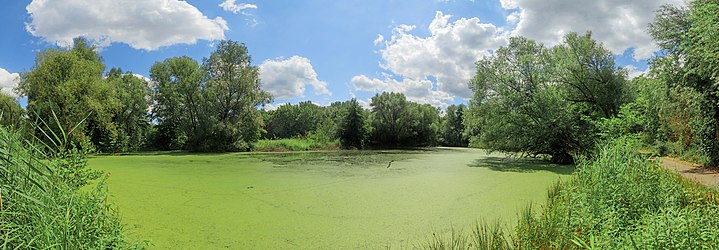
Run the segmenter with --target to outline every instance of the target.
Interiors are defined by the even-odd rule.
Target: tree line
[[[187,57],[175,57],[153,64],[148,81],[115,67],[106,72],[102,59],[84,39],[77,39],[71,49],[51,49],[38,53],[35,64],[30,71],[22,74],[18,91],[29,98],[27,110],[23,110],[8,96],[0,98],[3,110],[1,123],[20,127],[27,119],[32,124],[45,124],[53,131],[65,129],[74,144],[104,152],[121,152],[141,150],[248,151],[258,139],[307,138],[327,142],[336,142],[345,148],[448,146],[471,146],[523,155],[546,157],[556,163],[572,163],[577,157],[592,152],[599,141],[622,136],[634,136],[641,139],[646,149],[660,155],[670,154],[710,166],[719,166],[719,49],[717,4],[708,0],[694,0],[685,7],[663,5],[647,30],[662,50],[650,60],[648,74],[629,80],[627,70],[616,65],[613,53],[593,38],[590,31],[585,34],[569,33],[559,44],[549,47],[525,37],[512,37],[508,43],[476,63],[476,73],[469,83],[473,95],[468,106],[454,105],[442,111],[434,107],[409,101],[401,93],[379,93],[372,98],[369,109],[362,108],[357,100],[333,103],[325,107],[306,102],[267,111],[258,108],[272,100],[271,96],[261,89],[257,65],[253,66],[246,45],[232,41],[221,41],[211,55],[199,62]],[[40,135],[44,132],[30,126],[31,134]]]
[[[462,133],[463,129],[462,116],[466,106],[462,104],[449,106],[445,115],[441,116],[441,111],[437,108],[427,104],[420,104],[407,100],[404,94],[384,92],[371,98],[369,109],[362,108],[356,99],[342,102],[334,102],[324,108],[308,101],[293,105],[289,104],[283,105],[272,111],[263,111],[266,123],[263,138],[268,139],[299,138],[308,138],[322,142],[329,142],[338,141],[342,148],[383,148],[422,147],[442,145],[449,146],[467,146],[468,140]]]
[[[221,41],[210,55],[199,62],[187,56],[169,58],[151,65],[149,80],[118,68],[112,68],[106,72],[103,59],[85,39],[77,38],[70,49],[49,49],[38,53],[34,65],[30,71],[22,73],[17,92],[28,97],[27,109],[23,110],[11,96],[1,95],[2,125],[23,127],[30,138],[41,138],[45,144],[51,144],[47,134],[66,134],[68,143],[87,150],[103,152],[126,152],[144,150],[185,150],[207,152],[242,151],[250,150],[254,142],[261,138],[274,139],[303,137],[328,142],[337,142],[344,148],[433,146],[438,145],[466,146],[467,140],[461,133],[463,105],[450,107],[451,111],[443,120],[437,108],[408,101],[402,93],[381,93],[372,98],[371,111],[362,108],[356,100],[336,102],[324,108],[306,101],[295,105],[284,105],[273,111],[266,111],[259,108],[273,100],[271,95],[261,89],[258,67],[253,65],[246,45],[233,41]]]

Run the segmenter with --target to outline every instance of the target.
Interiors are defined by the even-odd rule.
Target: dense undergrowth
[[[5,249],[104,249],[133,248],[123,236],[121,223],[118,214],[108,202],[103,178],[93,188],[85,187],[90,182],[101,175],[87,169],[85,158],[77,150],[42,150],[33,146],[18,133],[0,126],[0,248]]]
[[[716,191],[689,181],[660,167],[658,163],[639,154],[633,140],[620,139],[598,150],[592,159],[585,160],[578,165],[578,170],[570,181],[558,183],[548,191],[548,199],[546,205],[537,210],[530,206],[520,213],[514,233],[505,232],[500,225],[487,225],[482,223],[470,234],[461,235],[454,233],[448,237],[433,237],[425,247],[432,249],[663,249],[719,249],[719,204]]]

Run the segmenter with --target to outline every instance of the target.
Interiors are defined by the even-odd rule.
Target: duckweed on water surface
[[[90,167],[112,173],[108,183],[112,201],[118,206],[130,238],[148,240],[158,249],[172,248],[197,249],[218,248],[267,249],[306,248],[337,249],[360,248],[404,248],[417,246],[434,232],[448,232],[454,228],[469,228],[478,219],[501,219],[510,223],[516,220],[516,214],[529,202],[543,202],[547,188],[559,178],[570,173],[572,168],[527,161],[499,160],[499,155],[488,155],[482,150],[441,148],[416,151],[360,151],[277,153],[192,154],[174,153],[97,157],[90,159]],[[505,164],[511,168],[502,169],[500,164]]]

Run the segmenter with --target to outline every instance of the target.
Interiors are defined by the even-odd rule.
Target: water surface
[[[539,203],[544,202],[547,188],[562,176],[568,176],[572,168],[529,161],[507,159],[497,154],[489,155],[479,149],[439,148],[425,151],[355,151],[303,153],[269,153],[199,154],[166,153],[122,156],[107,156],[90,158],[91,167],[112,173],[108,183],[111,199],[118,207],[129,235],[133,240],[148,239],[157,249],[273,249],[304,248],[321,249],[410,248],[427,240],[433,232],[446,232],[454,228],[469,228],[478,219],[493,220],[500,217],[508,224],[513,224],[517,213],[530,202]]]

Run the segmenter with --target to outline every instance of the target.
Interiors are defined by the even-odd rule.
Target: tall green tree
[[[572,163],[574,155],[580,154],[592,148],[596,135],[595,122],[601,118],[614,116],[625,101],[626,84],[625,77],[626,72],[616,67],[611,53],[593,40],[590,34],[582,36],[572,33],[566,36],[563,43],[551,49],[526,38],[518,37],[511,38],[508,45],[497,50],[494,56],[480,60],[477,64],[477,72],[470,84],[474,94],[469,118],[475,120],[464,123],[481,127],[472,129],[477,133],[473,141],[475,145],[494,150],[531,155],[549,155],[554,163]]]
[[[691,88],[701,95],[701,112],[698,116],[697,122],[700,124],[695,131],[698,137],[698,146],[702,156],[702,164],[713,166],[719,166],[719,142],[717,142],[717,134],[719,130],[719,31],[719,15],[719,2],[712,0],[695,0],[690,2],[687,7],[679,7],[668,5],[662,6],[657,13],[656,20],[649,26],[649,32],[660,47],[666,51],[665,55],[655,58],[652,64],[652,72],[660,79],[671,87],[682,86]]]
[[[360,106],[356,99],[352,98],[345,106],[344,114],[337,125],[337,135],[343,148],[363,148],[367,136],[369,131],[366,119],[367,119],[366,111]]]
[[[156,82],[154,116],[158,123],[155,138],[171,147],[178,147],[195,151],[236,151],[247,150],[252,142],[259,138],[262,127],[262,117],[257,107],[270,100],[270,95],[260,89],[258,66],[253,66],[245,45],[232,41],[221,41],[209,57],[204,59],[202,67],[196,61],[188,57],[169,58],[152,66],[150,73],[151,79]]]
[[[441,139],[441,144],[445,146],[449,146],[466,147],[468,144],[467,136],[466,138],[464,131],[465,129],[463,121],[464,113],[467,107],[463,104],[458,105],[451,105],[447,107],[445,115],[442,119],[440,134]]]
[[[19,88],[20,94],[28,96],[28,116],[38,124],[47,123],[44,129],[60,134],[62,129],[69,134],[70,142],[77,145],[81,144],[88,145],[89,140],[96,144],[101,141],[97,135],[113,135],[117,134],[116,127],[112,122],[113,114],[119,109],[120,103],[114,94],[112,86],[102,79],[103,72],[105,67],[100,56],[96,52],[94,47],[89,45],[86,40],[79,38],[74,40],[74,46],[68,50],[49,49],[38,53],[36,57],[35,64],[30,71],[22,74]],[[36,129],[35,134],[40,138],[47,138],[42,132]]]
[[[323,108],[309,101],[305,101],[295,105],[290,104],[282,105],[273,111],[269,111],[265,126],[266,132],[266,137],[276,139],[282,138],[305,137],[311,132],[315,131],[324,120],[325,112]]]
[[[592,39],[590,31],[582,37],[576,33],[571,33],[565,36],[563,43],[553,48],[552,59],[555,68],[552,79],[559,83],[567,100],[575,104],[583,104],[581,112],[594,117],[608,118],[617,115],[621,105],[629,100],[629,91],[626,79],[626,72],[619,70],[615,64],[613,54],[600,43]]]
[[[216,48],[209,57],[204,59],[203,67],[207,74],[207,82],[204,94],[211,107],[209,115],[212,122],[212,132],[208,134],[211,141],[205,147],[212,150],[227,150],[231,151],[246,150],[250,144],[259,138],[263,123],[260,113],[257,107],[271,101],[271,96],[260,88],[259,67],[251,65],[251,58],[245,45],[232,40],[224,40],[219,42]]]
[[[154,94],[153,118],[158,122],[157,133],[163,135],[166,141],[162,141],[166,145],[158,145],[162,149],[190,149],[199,143],[203,138],[202,127],[207,121],[201,117],[207,114],[201,109],[205,106],[203,96],[201,92],[202,79],[204,74],[197,61],[187,57],[173,57],[160,62],[156,62],[150,69],[151,80],[157,84]]]
[[[113,116],[112,121],[116,126],[117,130],[117,136],[112,150],[121,152],[134,151],[140,150],[146,143],[150,128],[149,115],[150,100],[151,90],[147,81],[134,75],[130,72],[124,72],[119,68],[112,68],[106,75],[106,79],[114,89],[115,93],[121,104],[121,106]]]
[[[371,123],[372,127],[371,142],[374,146],[385,147],[399,147],[428,146],[435,145],[437,141],[437,134],[439,119],[438,110],[430,105],[421,105],[406,100],[405,94],[383,92],[385,93],[375,95],[371,100]]]
[[[409,101],[409,105],[412,119],[411,128],[413,135],[409,143],[409,146],[420,146],[424,147],[429,146],[434,146],[439,144],[439,132],[441,124],[441,119],[439,115],[439,109],[429,104],[420,104]]]
[[[373,128],[372,138],[371,139],[373,144],[382,146],[393,147],[401,146],[413,136],[411,128],[412,117],[409,107],[409,103],[404,95],[400,93],[391,93],[386,92],[375,95],[370,101],[372,117],[371,123]]]

